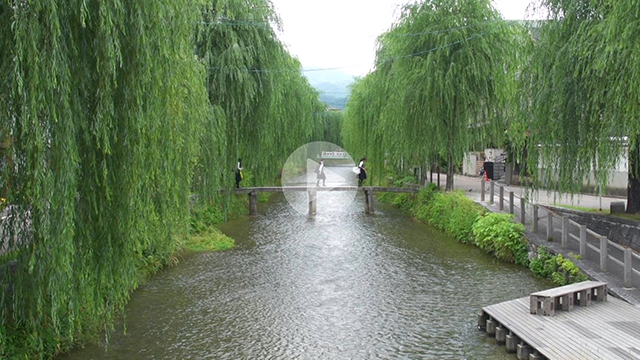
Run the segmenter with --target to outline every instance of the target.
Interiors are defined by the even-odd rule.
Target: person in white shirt
[[[326,176],[324,172],[324,159],[320,159],[320,163],[316,172],[317,172],[317,182],[316,186],[319,186],[320,179],[323,183],[322,186],[325,186]]]

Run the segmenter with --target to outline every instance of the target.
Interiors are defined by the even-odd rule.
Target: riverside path
[[[489,191],[490,187],[489,183],[485,183],[485,200],[481,200],[481,178],[456,175],[454,182],[455,189],[464,191],[468,197],[491,211],[508,213],[512,210],[516,221],[521,222],[525,225],[525,235],[533,245],[545,247],[570,259],[584,272],[594,280],[608,283],[609,292],[635,306],[640,306],[640,254],[610,241],[606,237],[596,233],[590,229],[581,230],[581,224],[564,219],[547,206],[560,205],[570,205],[598,209],[602,200],[602,208],[609,208],[610,203],[622,199],[611,197],[602,197],[587,195],[573,195],[542,191],[533,192],[523,187],[494,183],[494,198],[492,202]],[[524,222],[522,219],[521,198],[525,199]],[[513,195],[513,206],[509,203],[511,191]],[[446,180],[446,175],[441,174],[442,185]],[[499,187],[502,187],[503,200],[501,202]],[[580,242],[581,235],[587,241]]]

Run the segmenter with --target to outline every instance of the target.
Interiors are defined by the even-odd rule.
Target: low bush
[[[219,230],[213,227],[209,227],[208,229],[199,233],[200,234],[190,236],[188,240],[183,245],[185,250],[198,252],[205,251],[220,251],[229,249],[235,246],[234,240],[224,234]]]
[[[405,193],[399,193],[393,198],[392,203],[397,207],[404,211],[410,211],[410,209],[414,206],[413,197],[411,194]]]
[[[197,204],[191,211],[191,220],[190,222],[192,234],[197,234],[207,230],[211,226],[223,223],[225,220],[225,208],[220,199],[220,202],[207,204]],[[227,206],[227,218],[234,218],[247,213],[248,205],[248,200],[246,195],[232,195]]]
[[[428,205],[423,205],[418,208],[415,213],[415,217],[420,220],[426,221],[438,228],[442,229],[451,235],[459,241],[465,243],[470,243],[473,239],[472,229],[474,223],[479,216],[484,213],[483,209],[465,196],[462,192],[457,191],[455,192],[445,193],[437,192],[433,194]],[[428,193],[423,196],[428,198]]]
[[[393,185],[397,187],[402,187],[409,184],[416,184],[416,181],[414,176],[407,176],[405,177],[400,179],[393,182]]]
[[[535,276],[549,279],[558,285],[566,285],[572,283],[589,280],[587,276],[581,272],[579,268],[570,260],[566,258],[561,254],[555,255],[551,255],[545,247],[538,247],[538,255],[533,259],[531,261],[529,266]]]
[[[444,231],[463,243],[472,243],[502,260],[521,265],[528,266],[536,276],[551,279],[554,283],[561,285],[588,280],[587,276],[583,274],[575,264],[561,255],[551,256],[544,247],[540,247],[538,256],[529,262],[528,255],[529,244],[524,235],[524,225],[513,222],[513,215],[496,213],[489,213],[482,207],[466,197],[462,192],[441,193],[435,184],[430,184],[425,188],[421,189],[416,195],[389,193],[385,193],[378,196],[381,201],[391,203],[406,212],[410,213],[417,220],[426,222]]]
[[[509,214],[491,213],[479,218],[473,226],[474,243],[480,248],[488,252],[493,254],[498,258],[512,263],[521,264],[525,266],[529,266],[528,257],[528,242],[524,236],[524,232],[525,228],[522,224],[513,222],[514,216]]]

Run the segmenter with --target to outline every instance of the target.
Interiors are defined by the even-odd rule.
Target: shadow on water
[[[164,270],[135,292],[127,308],[127,335],[118,330],[113,334],[107,351],[96,345],[71,352],[65,359],[347,359],[393,358],[474,359],[514,359],[476,329],[476,315],[482,306],[525,296],[534,291],[549,287],[548,283],[534,278],[528,270],[498,262],[473,246],[460,244],[430,227],[414,222],[388,206],[378,204],[375,215],[363,214],[363,194],[358,194],[354,202],[343,206],[338,195],[330,194],[319,201],[316,217],[299,214],[279,195],[260,207],[258,217],[237,219],[220,227],[224,232],[236,239],[237,247],[229,252],[194,254],[177,266]]]

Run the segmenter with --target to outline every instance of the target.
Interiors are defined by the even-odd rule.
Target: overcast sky
[[[403,0],[272,0],[277,12],[282,20],[282,31],[279,35],[292,54],[299,58],[305,68],[331,68],[338,67],[351,74],[361,76],[366,74],[371,68],[375,58],[375,41],[377,36],[389,29],[398,14],[398,7],[408,2]],[[493,0],[494,5],[503,15],[504,19],[524,19],[530,0]]]

